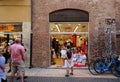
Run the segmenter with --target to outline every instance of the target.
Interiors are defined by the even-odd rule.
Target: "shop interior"
[[[20,34],[0,34],[0,46],[4,46],[3,47],[7,46],[10,40],[13,40],[14,42],[15,38],[19,38],[17,37],[21,38],[23,36]]]
[[[21,35],[22,29],[22,23],[0,23],[0,46],[6,47],[4,46],[8,45],[10,39],[11,40],[15,40],[13,39],[20,37],[18,38],[22,38],[22,33]]]
[[[56,23],[56,22],[54,23],[50,23],[50,27],[51,35],[50,34],[51,41],[51,50],[55,49],[52,47],[53,44],[52,43],[53,39],[56,39],[57,47],[58,48],[56,52],[55,51],[56,57],[53,57],[53,53],[51,53],[51,66],[56,67],[63,67],[64,65],[63,59],[61,58],[61,54],[60,52],[62,47],[64,43],[65,42],[72,43],[74,48],[81,47],[82,49],[82,45],[83,41],[85,45],[84,46],[86,47],[85,50],[86,55],[88,52],[88,23],[86,22],[81,22],[77,23],[79,22],[72,23],[74,22],[70,22],[64,23],[66,22],[62,23],[60,22]]]

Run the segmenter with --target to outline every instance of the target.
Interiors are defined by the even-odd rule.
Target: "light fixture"
[[[55,25],[59,33],[60,31],[59,26],[57,24]]]
[[[76,26],[74,30],[75,33],[78,28],[78,26]]]
[[[80,25],[82,24],[77,24]]]

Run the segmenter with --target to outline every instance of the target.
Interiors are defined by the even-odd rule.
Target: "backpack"
[[[70,48],[67,52],[67,58],[70,59],[71,59],[72,55],[72,52]]]

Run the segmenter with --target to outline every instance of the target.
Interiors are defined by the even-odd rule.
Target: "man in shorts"
[[[25,55],[24,57],[25,50],[23,46],[21,44],[21,39],[20,38],[16,38],[15,41],[15,43],[9,47],[9,52],[11,55],[12,63],[12,67],[11,71],[12,69],[11,78],[11,82],[13,82],[13,80],[15,76],[16,72],[17,73],[21,80],[21,82],[24,82],[24,74],[25,68],[24,70],[25,66]]]

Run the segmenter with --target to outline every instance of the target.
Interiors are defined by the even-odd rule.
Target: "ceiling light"
[[[70,26],[71,26],[71,24],[67,24]]]
[[[60,31],[60,30],[57,24],[55,25],[58,31],[59,33]]]
[[[76,26],[74,30],[75,33],[78,28],[78,26]]]

